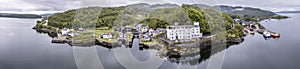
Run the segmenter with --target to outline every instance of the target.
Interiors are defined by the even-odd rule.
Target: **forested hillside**
[[[147,25],[152,28],[164,28],[169,25],[173,25],[175,21],[176,22],[179,22],[181,26],[182,25],[190,25],[194,23],[192,22],[198,22],[200,23],[201,31],[206,34],[207,33],[223,31],[230,30],[236,32],[237,36],[241,34],[242,27],[238,24],[234,22],[232,18],[235,16],[236,17],[240,17],[238,16],[237,16],[220,12],[214,9],[208,8],[201,8],[190,5],[181,5],[183,6],[177,8],[171,5],[171,7],[169,8],[165,8],[169,6],[165,6],[162,8],[155,9],[143,8],[136,8],[131,6],[131,7],[122,6],[120,7],[90,7],[71,10],[62,13],[56,14],[48,18],[49,22],[48,25],[53,27],[64,28],[62,27],[72,28],[76,28],[80,27],[85,28],[91,28],[95,27],[97,28],[106,27],[113,28],[111,27],[126,26],[133,26],[137,24],[142,24]],[[232,24],[235,24],[236,27],[233,29],[231,27]],[[162,5],[157,5],[154,7],[160,6],[164,6]]]

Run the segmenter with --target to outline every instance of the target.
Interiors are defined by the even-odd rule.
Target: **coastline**
[[[244,30],[243,29],[244,34],[243,35],[238,37],[232,38],[228,38],[226,33],[225,33],[210,35],[205,38],[200,39],[192,42],[182,43],[177,44],[173,42],[174,43],[170,43],[162,40],[158,37],[154,37],[156,38],[155,42],[144,42],[140,40],[138,44],[139,50],[150,49],[159,51],[155,54],[161,58],[167,58],[174,61],[184,61],[186,60],[181,60],[177,58],[191,58],[189,57],[196,58],[200,56],[194,56],[195,54],[199,54],[207,49],[212,48],[212,44],[214,48],[215,45],[226,45],[226,48],[230,46],[230,45],[234,45],[242,43],[245,40],[243,36],[252,35],[256,33],[263,35],[264,35],[264,32],[276,33],[267,29],[259,23],[257,21],[257,28],[251,32],[245,32],[248,28],[243,26]],[[32,28],[38,31],[41,31],[48,34],[54,34],[58,35],[51,38],[53,38],[52,43],[67,44],[71,46],[78,46],[82,47],[99,46],[104,47],[110,49],[116,48],[124,46],[127,48],[132,48],[133,43],[133,39],[138,38],[140,39],[141,35],[139,34],[135,34],[134,32],[130,33],[132,36],[125,35],[127,36],[127,38],[119,39],[116,41],[99,40],[100,38],[96,36],[97,37],[90,40],[92,41],[88,42],[78,43],[82,45],[77,45],[72,42],[72,38],[66,37],[65,37],[61,39],[59,37],[61,32],[58,32],[61,30],[57,28],[55,29],[52,27],[44,27],[46,26],[36,27],[36,26]],[[55,42],[56,39],[58,39],[58,42]],[[223,39],[217,39],[220,38],[220,37]],[[226,38],[223,38],[221,37],[225,37]],[[99,35],[99,33],[96,34]]]

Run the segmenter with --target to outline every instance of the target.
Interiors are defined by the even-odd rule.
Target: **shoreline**
[[[55,36],[57,37],[52,37],[53,41],[52,39],[52,43],[61,43],[59,44],[63,43],[67,43],[70,44],[71,42],[71,40],[67,38],[61,38],[63,37]],[[111,42],[103,41],[96,39],[95,40],[95,45],[99,45],[108,47],[112,47],[113,45],[117,43],[118,42]],[[57,34],[60,32],[53,30],[52,30],[45,28],[34,28],[36,27],[32,28],[33,29],[40,32],[50,34]],[[237,38],[233,38],[235,39],[227,40],[227,42],[241,42],[242,38],[241,39]],[[145,42],[140,42],[139,45],[143,45],[149,47],[156,45],[158,44],[150,45],[143,43]],[[196,41],[196,42],[200,42],[207,39],[211,39],[209,38],[204,38],[206,39],[201,39]],[[177,45],[174,43],[174,42],[170,44],[172,44]],[[131,41],[128,43],[132,43]]]
[[[211,47],[211,45],[220,44],[237,44],[242,43],[245,39],[242,37],[252,34],[258,33],[264,35],[265,32],[274,33],[276,33],[269,30],[268,30],[263,26],[260,23],[256,22],[256,24],[245,25],[241,27],[244,29],[241,31],[240,30],[237,32],[242,32],[245,34],[240,35],[236,35],[233,33],[228,33],[228,31],[221,33],[208,35],[198,39],[185,40],[182,42],[176,43],[178,42],[172,42],[165,39],[167,38],[162,38],[165,36],[155,37],[151,39],[154,39],[149,42],[139,41],[138,46],[140,50],[147,49],[154,49],[159,51],[164,50],[166,51],[161,52],[165,54],[167,53],[172,53],[167,55],[167,57],[171,58],[172,57],[178,57],[187,55],[191,54],[195,54],[201,52],[202,49],[205,49]],[[124,46],[124,44],[126,48],[132,48],[133,43],[133,39],[137,38],[141,39],[143,38],[140,38],[141,34],[140,33],[136,34],[138,33],[131,31],[130,32],[129,34],[128,32],[125,38],[123,33],[122,35],[124,36],[119,39],[119,37],[115,36],[120,34],[114,34],[115,38],[110,39],[108,38],[103,38],[105,39],[98,37],[98,36],[106,32],[111,33],[117,33],[110,29],[102,30],[98,30],[95,34],[94,32],[95,35],[85,35],[82,37],[75,37],[77,38],[76,42],[71,38],[73,37],[61,36],[61,35],[59,31],[61,29],[54,27],[41,24],[43,23],[38,23],[33,29],[37,30],[38,31],[50,34],[56,34],[57,36],[52,37],[52,43],[57,43],[62,44],[66,43],[70,45],[71,46],[80,46],[84,47],[95,46],[100,46],[105,47],[111,49]],[[97,30],[83,30],[86,31],[86,34],[93,32]],[[88,39],[85,37],[92,37],[92,39]],[[218,38],[223,38],[224,39],[220,39]],[[233,37],[229,37],[229,35],[231,36]],[[94,38],[95,36],[96,35],[96,38]]]

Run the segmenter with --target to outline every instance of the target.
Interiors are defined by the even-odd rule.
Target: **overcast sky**
[[[179,4],[177,5],[186,4],[193,4],[198,3],[210,5],[225,5],[240,6],[244,6],[260,8],[265,10],[276,11],[293,11],[300,10],[300,1],[292,0],[0,0],[0,10],[1,12],[6,11],[25,11],[23,12],[30,11],[63,11],[71,9],[89,6],[119,6],[137,3],[146,3],[153,4],[170,3]]]

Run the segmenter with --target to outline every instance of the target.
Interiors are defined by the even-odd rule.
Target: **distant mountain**
[[[274,16],[278,14],[275,13],[270,11],[264,10],[257,8],[247,7],[237,6],[233,7],[235,6],[230,6],[220,5],[218,6],[214,6],[215,9],[226,13],[234,14],[242,16],[246,16],[259,17],[263,16],[268,17]]]
[[[219,10],[219,11],[231,14],[234,14],[242,16],[255,17],[269,17],[277,15],[276,13],[270,11],[264,10],[257,8],[248,7],[236,6],[235,7],[231,6],[221,5],[215,6],[211,6],[203,4],[192,4],[192,6],[199,7],[199,8],[203,8]],[[182,7],[176,4],[172,4],[168,3],[164,4],[156,4],[152,5],[145,3],[137,3],[139,4],[134,4],[128,5],[125,7],[135,8],[154,9],[171,8],[179,8]],[[189,4],[185,4],[183,5],[187,5]]]
[[[0,13],[0,17],[4,17],[13,18],[39,18],[52,16],[59,13],[60,12],[55,12],[57,13],[51,13],[37,14],[25,14],[11,13]]]
[[[139,4],[134,4],[128,5],[125,7],[136,8],[147,8],[151,5],[150,4],[144,3],[137,3]]]
[[[45,17],[47,17],[52,16],[56,14],[60,14],[58,13],[46,13],[44,14],[40,14],[40,16]]]
[[[176,4],[171,4],[168,3],[164,4],[157,4],[149,6],[153,9],[157,9],[166,8],[180,8],[180,6]]]
[[[279,15],[275,13],[270,11],[264,10],[257,8],[248,7],[236,6],[229,6],[223,5],[211,6],[203,4],[193,4],[192,6],[198,7],[201,8],[206,8],[210,9],[209,8],[217,10],[223,12],[231,14],[233,14],[241,16],[256,17],[266,17],[264,18],[271,17],[277,15]]]
[[[42,18],[42,16],[34,14],[19,14],[5,13],[0,13],[0,17],[4,17],[13,18]]]
[[[196,7],[203,8],[213,8],[213,6],[211,6],[203,4],[193,4],[191,5]],[[185,4],[183,5],[187,5],[189,4]]]
[[[150,9],[157,9],[170,8],[180,8],[180,6],[176,4],[172,4],[168,3],[164,4],[156,4],[152,5],[145,3],[137,3],[139,4],[134,4],[128,5],[125,7],[133,8],[137,8]]]
[[[275,12],[278,13],[300,13],[300,11],[281,11],[279,12]]]
[[[211,6],[203,4],[193,4],[191,5],[197,7],[202,8],[215,9],[220,11],[223,12],[231,14],[234,14],[242,16],[259,17],[269,17],[277,15],[276,13],[270,11],[264,10],[257,8],[248,7],[234,6],[236,7],[231,6],[221,5],[215,6]],[[171,8],[179,8],[182,7],[176,4],[172,4],[168,3],[164,4],[156,4],[152,5],[145,3],[137,3],[139,4],[134,4],[128,5],[125,7],[137,8],[141,8],[154,9]]]

